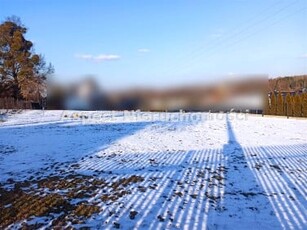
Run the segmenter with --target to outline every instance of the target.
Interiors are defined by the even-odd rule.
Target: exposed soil
[[[7,183],[0,185],[0,227],[4,228],[24,220],[29,221],[35,217],[44,217],[42,223],[29,224],[26,222],[21,225],[21,229],[35,229],[46,225],[52,219],[51,225],[55,228],[64,228],[68,223],[77,224],[84,224],[86,219],[99,212],[102,211],[95,201],[88,203],[88,198],[95,198],[100,190],[105,191],[104,195],[100,196],[100,200],[104,202],[113,202],[129,193],[127,186],[144,180],[142,177],[134,175],[126,178],[121,178],[117,180],[110,182],[90,176],[71,174],[63,177],[53,176],[37,180],[28,180],[20,182],[16,182],[12,180],[7,181]],[[136,214],[132,213],[133,218]]]

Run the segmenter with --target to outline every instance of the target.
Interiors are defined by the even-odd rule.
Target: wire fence
[[[0,98],[0,109],[32,109],[32,102],[28,101],[21,100],[17,100],[13,98]]]

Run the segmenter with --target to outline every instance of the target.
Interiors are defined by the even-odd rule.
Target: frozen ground
[[[9,115],[0,121],[0,228],[41,227],[87,227],[95,229],[234,229],[307,229],[307,120],[302,120],[255,116],[251,115],[191,113],[144,113],[126,114],[122,112],[101,112],[45,111],[28,111]]]

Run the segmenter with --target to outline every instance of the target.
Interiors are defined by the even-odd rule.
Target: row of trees
[[[291,116],[298,117],[307,117],[307,93],[297,94],[291,95],[293,94],[284,94],[280,93],[276,94],[274,93],[270,93],[268,97],[267,97],[265,101],[264,114],[269,115]]]
[[[21,22],[19,18],[11,17],[0,24],[0,98],[13,98],[17,101],[18,100],[39,101],[40,98],[46,96],[46,82],[47,76],[53,73],[53,68],[51,64],[46,64],[46,63],[42,55],[36,54],[33,47],[33,43],[25,38],[25,36],[27,29]]]

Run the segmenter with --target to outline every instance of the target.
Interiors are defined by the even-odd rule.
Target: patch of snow
[[[145,179],[136,185],[128,187],[130,193],[113,202],[100,202],[101,212],[88,219],[87,223],[91,228],[108,229],[118,227],[128,229],[243,229],[249,228],[262,229],[307,229],[307,134],[307,120],[265,117],[248,115],[243,119],[239,119],[233,114],[221,114],[213,119],[206,113],[188,113],[183,116],[201,115],[202,120],[173,120],[161,118],[163,113],[142,113],[137,119],[133,115],[125,116],[125,112],[103,111],[99,121],[89,119],[91,112],[65,111],[26,111],[20,114],[8,115],[8,119],[0,124],[0,183],[10,179],[20,181],[28,178],[38,172],[46,176],[56,173],[55,168],[76,173],[95,176],[110,181],[134,175],[140,176]],[[86,120],[75,119],[71,114],[82,114],[86,116]],[[99,200],[101,192],[90,200]],[[175,113],[171,116],[182,116]]]

